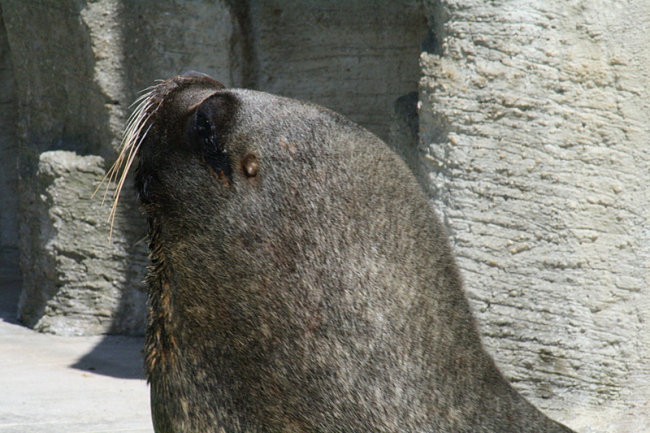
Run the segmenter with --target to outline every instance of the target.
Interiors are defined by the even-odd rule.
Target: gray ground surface
[[[64,337],[40,334],[19,325],[15,320],[19,281],[2,271],[0,288],[0,433],[91,433],[110,432],[149,433],[153,432],[150,419],[149,394],[143,375],[141,350],[143,343],[142,338],[124,337]]]

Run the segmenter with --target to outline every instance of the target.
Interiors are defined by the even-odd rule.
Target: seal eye
[[[232,174],[231,161],[224,147],[221,143],[221,138],[216,126],[212,119],[211,107],[207,104],[203,104],[196,112],[191,130],[192,141],[195,148],[201,155],[206,164],[212,168],[219,178],[225,177],[231,180]]]

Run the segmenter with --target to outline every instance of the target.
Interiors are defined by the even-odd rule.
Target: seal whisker
[[[97,194],[100,188],[106,183],[106,187],[102,199],[102,205],[104,204],[111,184],[116,179],[124,160],[125,151],[133,145],[131,144],[138,135],[142,128],[142,124],[149,121],[150,115],[143,116],[149,109],[152,105],[151,98],[157,85],[153,85],[139,92],[141,94],[128,108],[136,107],[128,119],[126,125],[121,144],[121,149],[115,162],[101,179],[91,197],[94,198]]]
[[[140,92],[138,92],[142,94],[136,98],[134,102],[128,107],[131,108],[139,106],[144,101],[150,99],[153,93],[159,85],[151,85]]]
[[[121,192],[131,167],[134,161],[142,142],[143,142],[152,126],[151,124],[148,124],[146,130],[142,131],[143,127],[147,124],[148,117],[142,122],[140,122],[136,128],[132,131],[132,135],[128,135],[129,140],[125,142],[122,152],[120,154],[119,165],[117,161],[111,170],[111,178],[110,183],[117,180],[114,199],[109,216],[110,227],[109,232],[109,239],[112,238],[113,227]]]
[[[121,145],[121,149],[114,163],[104,176],[91,197],[94,197],[105,182],[106,186],[102,199],[102,205],[105,203],[111,184],[117,183],[115,190],[113,202],[109,215],[108,220],[110,224],[109,233],[109,239],[112,239],[114,224],[120,197],[129,172],[132,166],[141,144],[144,140],[152,126],[151,117],[159,108],[163,101],[155,101],[154,97],[159,85],[155,85],[145,89],[142,93],[130,107],[135,107],[127,122],[123,136]]]
[[[137,143],[128,147],[128,154],[122,168],[117,187],[116,188],[116,193],[109,218],[111,222],[111,231],[112,233],[113,224],[119,201],[120,194],[134,160],[137,154],[141,144],[146,137],[152,126],[150,123],[144,133],[140,135]],[[138,134],[141,129],[138,129]],[[124,151],[127,151],[126,147]]]

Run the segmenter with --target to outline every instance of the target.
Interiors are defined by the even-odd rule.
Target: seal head
[[[250,90],[227,89],[207,76],[193,74],[160,82],[144,95],[128,128],[119,172],[125,173],[136,160],[136,187],[149,222],[152,265],[148,277],[150,307],[146,351],[155,432],[395,432],[402,431],[479,432],[570,432],[567,428],[545,417],[509,386],[482,347],[446,235],[414,177],[402,161],[380,139],[337,114],[317,106]]]

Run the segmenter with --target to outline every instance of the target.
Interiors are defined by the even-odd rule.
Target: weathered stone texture
[[[164,79],[192,70],[199,71],[210,75],[228,86],[241,86],[244,54],[241,42],[244,37],[237,21],[224,1],[165,1],[146,0],[134,2],[124,2],[121,13],[124,39],[124,67],[128,75],[128,82],[137,92],[151,85],[155,80]]]
[[[143,225],[124,224],[124,213],[128,208],[119,210],[111,240],[108,239],[108,221],[109,207],[101,205],[101,197],[93,197],[93,193],[104,177],[103,160],[97,156],[82,157],[68,151],[52,151],[41,154],[37,174],[37,196],[30,207],[22,215],[34,235],[30,251],[32,267],[24,276],[24,285],[19,308],[21,320],[38,330],[63,335],[88,335],[106,333],[139,334],[144,330],[145,310],[145,295],[143,291],[144,272],[146,268],[146,242],[141,237]],[[113,199],[110,192],[106,200]]]
[[[540,407],[563,412],[568,422],[583,431],[650,431],[650,374],[649,199],[646,186],[650,180],[649,121],[650,7],[644,1],[620,2],[555,1],[461,2],[431,2],[430,13],[436,23],[442,44],[440,55],[422,54],[420,133],[429,167],[429,179],[449,228],[486,344],[510,380]],[[588,407],[599,407],[598,414],[589,412]]]
[[[0,3],[6,28],[16,89],[19,137],[21,142],[20,161],[22,180],[28,182],[35,171],[40,153],[53,148],[73,150],[82,153],[91,153],[109,156],[112,151],[110,144],[114,141],[113,132],[108,128],[106,104],[111,102],[94,81],[94,59],[88,30],[80,16],[83,4],[73,0],[52,0],[40,2],[25,2],[13,0],[5,0]]]
[[[416,90],[419,73],[417,60],[427,33],[426,19],[419,0],[380,2],[369,0],[335,3],[274,0],[262,2],[251,2],[250,11],[255,63],[255,86],[262,90],[317,103],[342,113],[385,139],[389,136],[390,118],[394,110],[395,101],[400,97]]]
[[[65,149],[81,154],[95,154],[113,160],[128,105],[118,48],[121,42],[115,18],[115,1],[107,1],[88,3],[69,0],[36,2],[1,1],[16,92],[17,131],[19,142],[17,157],[19,168],[18,197],[20,216],[17,220],[20,234],[20,259],[23,278],[23,291],[17,314],[26,324],[48,332],[71,334],[110,332],[142,333],[143,296],[131,290],[141,284],[140,278],[128,274],[125,269],[132,263],[145,263],[142,249],[138,258],[113,253],[114,263],[109,263],[110,254],[104,257],[102,251],[110,248],[106,224],[94,224],[96,231],[84,246],[84,239],[75,232],[90,227],[74,220],[88,213],[91,203],[86,190],[74,192],[68,191],[82,188],[82,182],[98,183],[96,179],[72,166],[63,170],[52,158],[41,160],[42,153],[52,149]],[[131,205],[131,222],[126,226],[143,228]],[[97,267],[100,263],[107,268],[104,282]],[[104,171],[99,159],[93,162],[95,171]],[[95,247],[100,261],[90,252]],[[118,278],[116,274],[121,269],[125,272]],[[53,206],[51,215],[46,206]],[[132,317],[124,316],[131,310]],[[95,188],[90,183],[85,188]],[[58,176],[65,180],[54,180]]]

